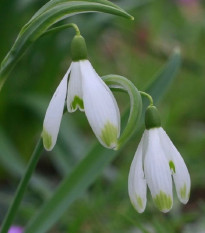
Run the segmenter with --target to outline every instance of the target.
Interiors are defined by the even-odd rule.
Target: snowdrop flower
[[[153,106],[149,106],[146,112],[145,121],[146,129],[139,144],[130,168],[128,183],[128,188],[130,199],[134,207],[139,213],[143,212],[146,206],[146,200],[147,184],[150,190],[153,200],[159,210],[165,213],[169,211],[172,207],[173,202],[172,187],[172,176],[175,185],[178,198],[184,205],[188,202],[190,191],[190,176],[183,159],[178,151],[175,147],[166,133],[161,126],[160,118],[157,109]]]
[[[67,104],[67,108],[68,112],[73,112],[78,109],[85,112],[85,114],[92,129],[99,141],[104,147],[115,149],[117,145],[117,140],[120,133],[120,112],[116,101],[112,93],[108,87],[94,70],[91,64],[87,59],[87,50],[84,38],[77,34],[72,41],[71,48],[72,58],[73,62],[57,88],[51,100],[47,109],[43,125],[43,131],[42,136],[45,149],[49,151],[52,150],[56,143],[56,142],[64,109],[65,101]]]

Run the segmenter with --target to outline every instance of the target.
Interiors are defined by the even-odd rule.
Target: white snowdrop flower
[[[71,46],[72,58],[73,62],[59,85],[50,102],[46,113],[43,125],[43,132],[42,136],[45,149],[49,151],[55,146],[60,126],[60,124],[63,113],[66,96],[67,93],[67,108],[68,112],[74,112],[78,107],[80,111],[85,111],[85,114],[92,129],[99,141],[104,147],[115,149],[117,146],[117,141],[120,134],[120,112],[116,101],[111,91],[99,76],[93,68],[91,64],[87,59],[87,54],[86,45],[83,37],[78,35],[74,37]]]
[[[175,184],[178,197],[183,204],[186,204],[189,198],[190,190],[190,175],[182,157],[171,141],[162,127],[157,109],[153,105],[146,110],[145,121],[146,129],[140,142],[131,165],[128,181],[128,189],[131,202],[136,210],[140,213],[144,211],[146,204],[146,186],[148,185],[154,202],[159,210],[166,213],[172,208],[173,201],[172,188],[172,175]]]

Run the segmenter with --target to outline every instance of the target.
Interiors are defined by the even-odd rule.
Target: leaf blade
[[[24,162],[19,155],[15,148],[6,136],[1,127],[0,129],[0,139],[1,137],[0,144],[0,159],[1,165],[2,165],[6,168],[7,172],[13,176],[14,177],[18,177],[19,179],[23,175],[26,168],[26,166]],[[30,187],[31,185],[32,189],[40,193],[44,198],[48,198],[50,196],[51,188],[51,184],[46,180],[38,174],[34,173],[32,178],[30,182]]]
[[[42,7],[40,13],[36,13],[27,24],[23,26],[14,44],[4,59],[1,64],[0,71],[0,91],[9,74],[23,55],[30,45],[34,42],[50,27],[57,22],[65,18],[67,18],[73,15],[81,13],[94,12],[99,12],[112,14],[132,19],[132,17],[126,12],[117,6],[108,2],[109,1],[103,0],[91,1],[85,0],[77,1],[79,0],[71,1],[56,1],[51,1],[49,6]]]

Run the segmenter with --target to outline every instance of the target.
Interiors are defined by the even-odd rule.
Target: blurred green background
[[[89,58],[97,72],[101,75],[113,73],[122,75],[130,79],[140,90],[144,90],[151,82],[153,77],[166,62],[169,56],[175,47],[180,47],[182,54],[182,66],[179,73],[166,94],[158,105],[161,115],[164,128],[182,155],[190,172],[192,183],[191,197],[187,205],[181,205],[175,195],[174,207],[169,214],[162,214],[154,206],[149,194],[147,208],[143,214],[138,214],[131,205],[129,199],[127,191],[127,180],[130,164],[138,144],[142,131],[140,131],[137,138],[133,138],[110,166],[106,168],[103,174],[78,201],[74,202],[58,223],[48,232],[95,233],[102,233],[106,232],[119,233],[151,232],[158,233],[171,232],[196,233],[205,233],[205,78],[204,68],[205,56],[205,1],[193,0],[123,0],[114,2],[126,10],[136,18],[133,22],[119,17],[105,14],[93,13],[79,15],[69,18],[68,22],[76,22],[86,40],[89,53]],[[71,28],[61,32],[41,38],[28,50],[10,75],[8,80],[0,93],[0,223],[4,216],[37,140],[40,135],[44,116],[49,100],[70,64],[70,43],[74,33]],[[37,167],[36,172],[15,220],[16,224],[24,226],[47,198],[54,190],[66,174],[70,173],[75,165],[92,146],[96,140],[83,113],[77,112],[73,114],[64,114],[57,145],[51,153],[44,153]],[[21,28],[46,1],[42,0],[0,0],[0,61],[2,60],[14,42]],[[128,105],[129,98],[121,93],[115,93],[122,113]]]

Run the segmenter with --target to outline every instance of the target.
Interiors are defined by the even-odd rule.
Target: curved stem
[[[126,78],[122,76],[111,74],[113,75],[109,75],[102,77],[104,81],[111,89],[114,88],[118,90],[125,91],[127,92],[130,98],[130,112],[126,127],[118,140],[118,145],[117,149],[119,149],[132,135],[136,129],[137,126],[141,115],[142,107],[142,102],[140,94],[138,90],[131,81]]]
[[[149,99],[150,103],[149,107],[150,106],[153,106],[153,100],[152,96],[145,92],[141,91],[139,91],[141,95],[147,97]]]
[[[60,31],[64,29],[70,28],[70,27],[74,28],[74,29],[76,33],[76,35],[80,35],[80,31],[77,25],[73,23],[68,23],[70,24],[67,24],[57,27],[52,28],[44,32],[40,37],[42,37],[51,33]]]
[[[24,194],[29,182],[29,181],[36,166],[38,161],[41,154],[44,149],[43,146],[42,139],[40,138],[34,150],[28,165],[25,173],[21,180],[16,192],[15,196],[4,219],[2,226],[1,233],[7,233],[13,221],[15,216]]]

